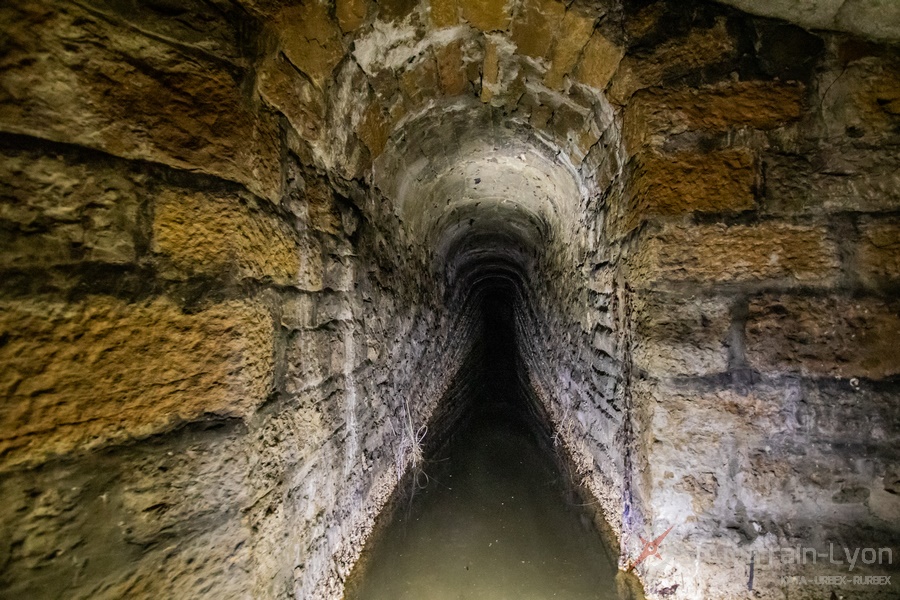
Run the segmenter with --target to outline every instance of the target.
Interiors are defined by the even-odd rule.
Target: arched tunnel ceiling
[[[550,0],[504,3],[467,1],[446,12],[436,0],[407,6],[377,3],[351,16],[336,10],[337,22],[318,2],[280,11],[276,20],[277,42],[259,69],[260,94],[305,135],[306,150],[322,168],[348,179],[370,178],[396,212],[413,241],[432,255],[435,269],[453,279],[453,272],[464,272],[473,264],[502,259],[525,265],[555,233],[572,224],[576,206],[606,189],[628,161],[628,131],[621,131],[620,111],[635,95],[673,81],[715,80],[719,72],[739,72],[759,19],[748,20],[747,27],[735,27],[744,17],[713,2],[700,2],[679,21],[677,2],[650,3],[661,10],[643,10],[647,2],[606,1],[568,4]],[[886,5],[883,14],[862,18],[864,9],[872,13],[877,4],[813,2],[757,4],[738,0],[723,2],[754,13],[784,18],[810,28],[852,29],[872,38],[891,34],[893,8]],[[821,45],[809,44],[810,56],[763,58],[737,84],[752,93],[805,88],[781,83],[806,76],[802,70],[815,63]]]
[[[900,39],[900,1],[896,0],[719,0],[719,2],[756,15],[783,19],[810,29],[821,29],[842,31],[879,40],[894,41]]]
[[[552,231],[571,221],[583,195],[576,171],[564,156],[531,130],[499,117],[490,107],[478,102],[463,101],[435,110],[429,110],[407,122],[374,165],[374,181],[383,193],[392,199],[405,226],[416,239],[432,250],[436,271],[445,271],[452,284],[457,272],[475,264],[489,265],[499,261],[524,267],[547,241]]]

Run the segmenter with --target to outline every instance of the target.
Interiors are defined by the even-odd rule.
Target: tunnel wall
[[[404,253],[405,241],[387,204],[377,209],[364,184],[331,177],[313,164],[296,130],[252,94],[261,29],[243,9],[190,5],[179,16],[204,24],[200,30],[145,6],[138,10],[112,3],[14,2],[0,9],[5,30],[0,119],[2,155],[2,319],[0,341],[4,401],[0,429],[0,493],[3,497],[0,588],[5,597],[52,598],[323,598],[336,596],[375,516],[411,460],[410,439],[426,421],[466,351],[467,336],[436,311],[440,300],[420,276],[422,258]]]
[[[606,223],[610,241],[622,240],[628,294],[621,308],[628,322],[628,385],[634,429],[631,449],[632,530],[647,539],[672,527],[661,559],[640,564],[649,593],[681,597],[743,597],[750,590],[768,596],[818,597],[822,589],[782,581],[782,575],[821,575],[827,565],[792,565],[783,548],[856,548],[893,546],[900,509],[896,489],[898,372],[900,359],[893,341],[898,331],[896,217],[898,204],[896,92],[899,72],[896,51],[829,34],[810,35],[784,24],[755,22],[754,65],[745,53],[733,69],[741,76],[704,74],[700,85],[671,84],[634,92],[623,111],[623,136],[628,157],[624,197]],[[896,591],[856,585],[851,591],[859,597],[888,597]],[[854,574],[897,572],[895,563],[859,569]],[[637,557],[641,543],[625,540],[626,557]],[[719,38],[735,49],[743,47],[739,36]]]
[[[895,534],[898,521],[896,455],[898,235],[897,107],[900,78],[895,47],[843,35],[805,30],[701,2],[558,3],[554,1],[294,4],[260,0],[183,6],[14,0],[0,9],[4,29],[0,103],[3,394],[0,481],[3,499],[0,588],[11,595],[95,597],[336,597],[374,517],[411,459],[405,400],[417,433],[445,396],[448,411],[462,395],[449,386],[478,332],[473,318],[445,302],[466,295],[446,288],[425,241],[403,222],[378,159],[402,148],[406,125],[452,106],[475,107],[491,127],[522,134],[570,171],[577,188],[528,268],[519,330],[531,383],[557,430],[560,445],[620,540],[623,568],[640,552],[640,539],[673,526],[662,556],[636,568],[651,597],[738,597],[747,589],[748,563],[696,557],[703,545],[758,552],[790,544],[863,544]],[[784,591],[757,578],[758,594],[774,598]],[[425,157],[411,152],[396,164],[406,169]]]

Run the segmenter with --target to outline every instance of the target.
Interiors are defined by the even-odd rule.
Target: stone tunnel
[[[0,393],[0,596],[12,599],[339,599],[373,527],[429,446],[452,434],[483,377],[493,324],[505,318],[513,331],[509,372],[493,384],[528,390],[527,406],[626,571],[651,599],[900,598],[900,4],[893,0],[420,0],[7,0],[0,7]],[[635,563],[645,541],[665,532],[662,558]]]

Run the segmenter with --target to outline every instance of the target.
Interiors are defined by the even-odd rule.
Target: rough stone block
[[[371,103],[366,109],[357,129],[357,134],[369,150],[371,156],[373,160],[382,154],[386,145],[390,133],[388,120],[382,111],[380,104],[376,101]]]
[[[313,230],[332,235],[339,235],[343,228],[340,208],[336,199],[334,190],[324,181],[320,180],[312,181],[307,182],[305,197],[307,208],[308,225]]]
[[[838,249],[823,226],[793,225],[769,222],[751,226],[742,225],[728,226],[722,224],[698,226],[664,225],[660,230],[647,234],[637,251],[631,268],[631,280],[640,287],[667,282],[747,282],[772,280],[790,283],[811,283],[823,286],[835,280],[839,273]]]
[[[455,26],[459,21],[459,6],[457,0],[430,0],[430,13],[432,26],[437,29]]]
[[[148,33],[160,39],[169,40],[178,45],[220,58],[235,64],[242,64],[246,58],[243,25],[248,16],[237,3],[211,4],[198,0],[183,0],[178,4],[177,17],[173,15],[173,8],[149,2],[123,2],[119,0],[93,0],[89,5],[94,14],[101,14],[110,21],[116,21],[118,26]]]
[[[900,158],[879,149],[875,151],[836,145],[826,154],[812,157],[783,155],[771,155],[763,158],[763,167],[765,172],[762,202],[763,210],[772,214],[825,214],[831,212],[858,211],[893,211],[900,205]]]
[[[0,416],[0,453],[5,464],[39,461],[48,455],[65,453],[165,431],[183,423],[210,415],[246,417],[265,399],[272,381],[274,331],[271,316],[261,305],[246,301],[231,301],[195,314],[185,314],[169,300],[161,299],[132,305],[113,298],[97,296],[76,304],[47,301],[7,302],[0,313],[0,360],[4,365],[0,386],[5,400]]]
[[[267,57],[260,63],[257,73],[257,84],[260,95],[268,104],[283,114],[301,137],[310,141],[318,140],[321,134],[321,128],[325,118],[325,101],[323,93],[309,79],[304,77],[280,54]]]
[[[679,216],[694,213],[735,213],[755,209],[755,200],[752,192],[756,177],[753,155],[749,150],[733,149],[704,153],[686,152],[664,155],[650,150],[635,157],[634,171],[629,181],[629,201],[628,212],[622,225],[625,231],[630,231],[647,218]]]
[[[336,0],[335,5],[335,12],[339,25],[344,33],[349,33],[354,31],[362,25],[367,15],[369,4],[368,0]]]
[[[550,119],[544,127],[546,133],[550,133],[568,150],[570,155],[578,162],[582,159],[592,144],[599,136],[592,120],[592,114],[587,110],[573,103],[563,103],[556,107]]]
[[[658,134],[666,136],[693,130],[721,131],[736,127],[747,127],[761,129],[772,129],[798,119],[802,115],[805,87],[795,83],[745,81],[728,83],[698,88],[656,89],[642,90],[633,96],[627,106],[624,119],[624,137],[630,150],[634,151]]]
[[[163,275],[178,278],[200,273],[210,275],[233,275],[239,278],[270,279],[277,283],[289,285],[297,282],[300,269],[300,250],[296,234],[285,223],[253,206],[243,203],[238,197],[167,189],[158,195],[154,207],[152,250],[168,259]]]
[[[543,81],[548,88],[560,90],[563,88],[565,77],[571,73],[576,65],[583,49],[591,37],[596,19],[594,15],[584,14],[573,8],[569,8],[563,19],[559,29],[564,33],[557,38],[550,55],[550,64]]]
[[[185,563],[178,583],[155,576],[154,570],[162,567],[187,545],[184,540],[239,523],[239,511],[252,495],[246,477],[248,470],[246,451],[227,426],[214,432],[195,432],[159,443],[121,449],[115,453],[96,453],[77,461],[64,461],[37,469],[5,473],[0,483],[0,491],[5,501],[0,509],[0,546],[17,549],[4,555],[4,594],[22,598],[44,598],[58,596],[96,596],[96,589],[118,588],[120,596],[130,596],[135,588],[125,591],[127,581],[140,569],[150,579],[142,584],[150,596],[197,597],[214,581],[218,592],[231,597],[246,597],[246,580],[227,568],[215,577],[216,562],[224,562],[234,546],[208,546],[207,559],[190,570]],[[228,541],[239,545],[250,540],[247,534]],[[152,547],[166,548],[163,552],[146,551]],[[203,584],[190,590],[188,582]]]
[[[399,86],[405,97],[407,110],[411,112],[418,106],[429,100],[440,96],[440,90],[438,72],[436,61],[432,53],[427,53],[424,58],[410,67],[399,76]]]
[[[282,307],[281,325],[291,330],[304,329],[317,329],[330,324],[349,321],[353,319],[353,308],[350,300],[345,294],[335,293],[308,293],[299,295],[292,295],[284,299]]]
[[[626,11],[623,17],[623,29],[628,38],[637,40],[644,37],[665,25],[663,19],[666,14],[668,6],[666,2],[653,2],[636,11],[630,10]]]
[[[635,364],[652,376],[661,377],[720,373],[727,370],[727,353],[726,342],[731,321],[729,301],[721,298],[686,297],[654,292],[638,294],[634,300],[632,312],[634,344],[632,355]]]
[[[557,0],[524,0],[520,15],[512,24],[511,39],[516,44],[518,53],[535,58],[544,58],[550,49],[566,13],[566,4]]]
[[[381,0],[375,4],[378,8],[378,19],[384,21],[403,21],[408,15],[414,11],[418,3],[418,0]]]
[[[325,258],[321,243],[311,235],[305,234],[300,236],[300,246],[299,273],[296,287],[306,291],[320,291],[324,288],[325,276]]]
[[[324,88],[334,68],[344,55],[344,51],[340,27],[332,19],[325,3],[309,2],[301,5],[287,8],[278,16],[277,24],[282,44],[282,51],[291,63],[311,78],[320,89]]]
[[[484,62],[482,70],[481,101],[487,103],[491,101],[497,88],[500,75],[500,59],[497,45],[491,37],[487,37],[485,41]]]
[[[289,345],[287,352],[288,369],[285,390],[288,394],[297,394],[322,385],[327,381],[340,376],[344,373],[346,356],[344,334],[340,331],[328,328],[321,329],[298,330]]]
[[[794,395],[799,399],[793,412],[799,426],[815,433],[815,438],[823,442],[849,446],[861,444],[891,448],[900,442],[900,415],[896,410],[896,395],[890,388],[863,381],[852,382],[844,379],[821,379],[795,384],[801,389]]]
[[[0,240],[0,265],[21,268],[77,263],[82,261],[121,264],[133,262],[136,257],[136,241],[140,234],[138,219],[145,177],[103,164],[74,163],[58,156],[35,156],[25,153],[0,155],[0,219],[4,232]]]
[[[688,385],[676,385],[654,380],[643,380],[635,383],[633,390],[634,406],[640,420],[639,434],[645,442],[649,469],[645,471],[643,480],[647,490],[658,488],[661,493],[688,493],[690,501],[705,505],[702,490],[696,497],[689,489],[673,490],[682,477],[709,472],[721,482],[733,480],[733,465],[739,465],[741,456],[735,452],[738,443],[745,449],[764,446],[768,439],[787,427],[782,414],[785,401],[785,392],[775,389],[756,389],[742,395],[732,390],[699,389]],[[658,496],[654,502],[666,501]],[[663,488],[664,481],[672,482]]]
[[[108,587],[109,597],[123,597],[198,598],[208,594],[211,588],[224,597],[242,598],[257,596],[249,590],[252,580],[245,575],[256,565],[249,545],[250,533],[241,522],[234,519],[226,522],[219,528],[188,537],[177,544],[158,544],[121,579]]]
[[[900,122],[900,62],[895,53],[882,56],[872,56],[854,61],[840,69],[820,74],[821,112],[825,135],[837,139],[848,136],[865,143],[897,142]]]
[[[484,32],[507,30],[510,21],[509,6],[505,0],[458,0],[461,8],[463,18],[476,28]]]
[[[857,262],[859,275],[863,282],[870,286],[876,287],[880,285],[900,282],[900,221],[892,219],[883,221],[870,220],[861,224],[860,231],[860,245],[857,251]]]
[[[696,29],[686,36],[668,41],[655,48],[648,56],[640,58],[627,56],[623,59],[613,78],[608,92],[610,100],[618,104],[626,104],[629,98],[639,89],[659,85],[666,78],[682,76],[694,70],[725,60],[734,54],[735,42],[727,31],[724,20],[718,20],[713,27],[706,29]]]
[[[241,81],[218,61],[203,59],[201,54],[184,54],[173,46],[96,17],[71,3],[57,4],[50,0],[4,2],[0,19],[6,24],[4,68],[0,76],[0,130],[96,148],[118,156],[154,161],[180,168],[207,173],[242,183],[252,191],[275,201],[281,193],[280,148],[277,119],[269,113],[252,107],[241,91]]]
[[[900,374],[900,352],[896,342],[900,333],[900,307],[896,302],[873,298],[805,297],[782,295],[767,295],[752,299],[746,329],[746,354],[749,364],[760,371],[773,374],[794,373],[816,377],[861,377],[879,379]]]
[[[462,41],[456,40],[435,50],[435,54],[439,79],[443,96],[456,96],[464,93],[468,87],[468,81],[463,66]]]
[[[599,30],[595,30],[590,39],[584,47],[581,58],[575,73],[575,78],[581,83],[597,90],[604,90],[609,83],[625,53],[625,49],[606,38]]]

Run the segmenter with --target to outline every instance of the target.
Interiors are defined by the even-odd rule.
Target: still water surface
[[[442,455],[426,463],[427,484],[396,510],[392,521],[368,544],[361,564],[348,581],[346,600],[542,600],[556,598],[571,600],[618,600],[615,578],[616,570],[612,557],[586,515],[567,492],[552,457],[539,446],[529,430],[517,424],[493,419],[480,419],[471,424],[454,439]]]

